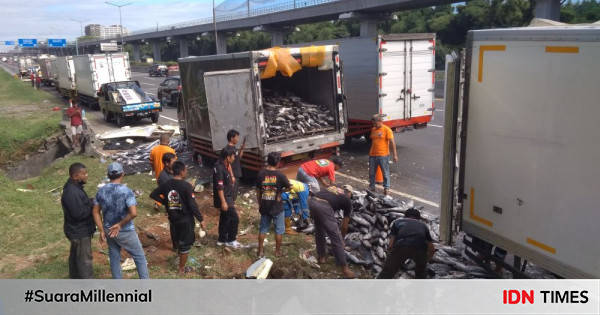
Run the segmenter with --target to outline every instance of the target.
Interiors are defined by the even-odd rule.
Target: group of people
[[[344,246],[344,237],[347,233],[352,209],[352,186],[336,187],[335,174],[345,163],[338,157],[313,160],[303,163],[299,168],[294,181],[278,170],[282,154],[273,151],[267,155],[267,166],[259,171],[255,186],[260,215],[257,256],[264,257],[264,239],[273,225],[275,232],[275,256],[281,256],[283,234],[295,234],[291,227],[292,212],[300,217],[301,226],[306,226],[311,218],[314,222],[314,233],[318,262],[326,263],[328,254],[327,237],[336,263],[345,278],[356,277],[348,266]],[[137,212],[135,194],[121,182],[124,176],[123,166],[115,162],[108,165],[107,174],[110,182],[99,189],[95,198],[89,199],[83,188],[87,180],[87,170],[83,164],[75,163],[69,168],[69,179],[64,187],[62,199],[65,234],[71,242],[69,261],[70,278],[92,278],[91,238],[97,227],[101,244],[108,243],[110,264],[113,278],[121,278],[121,248],[133,257],[140,278],[149,278],[145,255],[133,225]],[[164,206],[167,211],[173,248],[179,255],[178,274],[185,274],[188,255],[195,241],[195,220],[203,227],[203,216],[195,201],[194,189],[185,179],[187,175],[186,165],[177,159],[175,152],[169,145],[169,137],[164,135],[150,153],[150,160],[159,185],[149,196],[156,201],[156,207]],[[239,131],[231,130],[227,133],[228,145],[220,151],[219,158],[213,169],[213,206],[220,210],[217,246],[226,246],[236,250],[244,246],[237,241],[239,218],[236,207],[241,171],[241,161],[245,146],[245,137],[240,149],[236,148],[240,137]],[[390,253],[379,278],[392,278],[407,258],[412,258],[417,264],[416,277],[424,277],[425,265],[432,252],[431,238],[427,226],[419,221],[420,214],[414,209],[406,213],[406,219],[398,220],[391,227]],[[389,153],[384,157],[383,143],[393,142],[393,136],[381,122],[380,116],[375,116],[371,138],[373,145],[370,154],[370,174],[377,164],[384,172],[384,191],[387,195],[389,187]],[[335,214],[338,210],[343,212],[343,219],[339,226]],[[394,144],[394,159],[398,160]]]
[[[39,90],[42,82],[41,73],[41,71],[35,71],[33,68],[30,72],[30,79],[32,87]]]

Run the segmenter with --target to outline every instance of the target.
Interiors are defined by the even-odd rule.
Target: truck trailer
[[[98,98],[97,94],[103,84],[113,82],[131,81],[131,70],[129,60],[128,52],[122,52],[120,53],[98,54],[92,54],[72,56],[75,68],[75,74],[76,90],[81,103],[95,109],[99,108]]]
[[[64,97],[69,97],[75,94],[76,90],[75,73],[75,67],[74,65],[73,56],[60,56],[55,58],[51,64],[52,70],[56,77],[55,82],[56,88],[60,94]]]
[[[379,35],[375,37],[353,37],[310,43],[315,45],[334,44],[339,45],[339,53],[343,64],[344,82],[348,111],[348,129],[346,142],[364,135],[368,138],[372,125],[371,119],[374,114],[383,114],[385,125],[396,131],[401,131],[406,128],[423,128],[431,121],[434,107],[435,59],[435,33],[417,33],[415,34],[399,34]]]
[[[32,58],[30,57],[23,56],[18,58],[19,71],[21,78],[28,77],[30,69],[35,66],[35,65]]]
[[[448,241],[455,231],[465,231],[466,254],[476,260],[495,261],[516,273],[522,272],[529,261],[559,276],[567,278],[600,278],[600,248],[596,243],[600,237],[598,225],[600,198],[600,169],[597,164],[600,159],[599,133],[600,97],[597,76],[600,71],[600,26],[558,26],[554,27],[533,27],[469,31],[464,59],[456,55],[447,57],[444,156],[440,234]],[[490,250],[504,250],[514,257],[512,264],[505,262],[503,255],[492,255]]]
[[[56,77],[55,72],[53,72],[52,63],[54,62],[55,58],[54,56],[49,56],[45,58],[39,58],[38,61],[39,67],[40,65],[41,77],[42,83],[46,86],[51,86],[55,83]]]
[[[298,164],[307,159],[329,157],[343,142],[347,127],[346,110],[342,84],[338,47],[334,45],[306,48],[280,48],[220,55],[182,58],[178,60],[182,83],[181,122],[182,130],[196,153],[200,154],[205,162],[216,159],[217,154],[227,143],[226,134],[229,129],[236,129],[248,140],[241,164],[245,171],[256,171],[262,169],[270,152],[282,152],[281,168]],[[289,67],[296,68],[296,73],[284,75],[281,71],[274,71],[276,63],[281,68]]]

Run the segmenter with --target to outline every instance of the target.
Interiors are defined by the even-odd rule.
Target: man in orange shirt
[[[169,135],[163,134],[160,138],[160,144],[156,146],[151,150],[149,158],[151,164],[157,180],[161,172],[164,168],[162,161],[162,157],[165,153],[169,153],[176,154],[174,150],[169,145],[170,140]]]
[[[384,194],[387,196],[390,184],[389,156],[390,152],[389,148],[392,147],[394,163],[398,161],[398,158],[392,130],[383,124],[383,115],[379,114],[373,115],[374,126],[371,131],[370,138],[372,142],[369,155],[369,189],[375,192],[375,176],[378,165],[381,168],[383,175]]]

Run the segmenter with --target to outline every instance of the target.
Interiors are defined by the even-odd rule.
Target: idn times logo
[[[537,292],[534,290],[522,290],[510,289],[508,290],[503,290],[502,297],[503,304],[535,304],[536,302],[546,304],[586,304],[589,300],[588,296],[589,292],[586,290],[541,290]]]

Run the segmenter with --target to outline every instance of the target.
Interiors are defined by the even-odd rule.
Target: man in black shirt
[[[184,162],[176,161],[172,165],[173,174],[173,178],[165,183],[161,185],[150,194],[151,198],[164,204],[166,208],[172,228],[171,231],[171,238],[177,245],[178,252],[180,257],[178,271],[180,275],[184,273],[189,251],[194,243],[195,239],[194,226],[194,217],[202,224],[203,218],[197,206],[192,186],[188,182],[184,180],[187,174],[187,170]]]
[[[177,159],[176,155],[168,152],[162,155],[162,162],[164,166],[164,167],[159,176],[157,181],[159,186],[165,183],[169,180],[173,178],[173,174],[172,167],[173,164]]]
[[[415,262],[415,277],[419,279],[426,278],[425,270],[428,259],[433,255],[433,248],[432,239],[428,227],[424,223],[419,221],[421,219],[420,212],[415,209],[408,209],[405,213],[405,218],[396,220],[391,227],[391,236],[389,246],[388,255],[381,271],[377,278],[380,279],[393,279],[398,270],[405,261],[410,258]]]
[[[236,129],[232,129],[228,131],[227,135],[228,145],[224,148],[229,148],[235,151],[235,159],[232,164],[232,168],[233,174],[235,178],[234,193],[234,200],[237,198],[239,190],[239,181],[242,176],[241,160],[243,156],[246,140],[245,136],[243,140],[239,152],[236,147],[236,146],[239,141],[239,133]]]
[[[230,148],[226,148],[221,151],[219,160],[213,169],[213,182],[214,194],[213,196],[214,206],[220,210],[219,227],[218,226],[219,234],[217,246],[226,246],[237,249],[243,246],[236,240],[239,222],[239,218],[235,206],[234,186],[236,181],[232,169],[232,164],[235,158],[235,151]]]
[[[93,278],[93,273],[91,243],[92,236],[96,229],[92,213],[93,203],[84,190],[83,185],[87,183],[88,174],[85,166],[80,163],[73,163],[69,169],[69,175],[70,177],[64,186],[61,200],[64,216],[64,233],[71,243],[69,259],[69,277],[72,279],[86,279]]]
[[[343,189],[339,189],[339,188],[335,186],[331,186],[326,189],[321,190],[314,195],[329,202],[330,206],[336,211],[343,210],[343,217],[342,222],[340,227],[341,229],[342,239],[347,233],[350,217],[352,212],[351,191],[352,191],[351,186],[347,185],[347,187]]]
[[[266,233],[270,230],[271,221],[275,225],[276,241],[276,247],[275,254],[277,257],[281,256],[281,250],[282,236],[285,232],[285,215],[283,211],[283,204],[281,199],[281,195],[284,189],[290,189],[290,182],[284,174],[276,170],[281,158],[281,154],[277,152],[270,152],[267,158],[267,167],[258,173],[256,186],[257,198],[259,205],[259,210],[261,217],[258,240],[258,256],[261,257],[264,255],[263,245]]]

